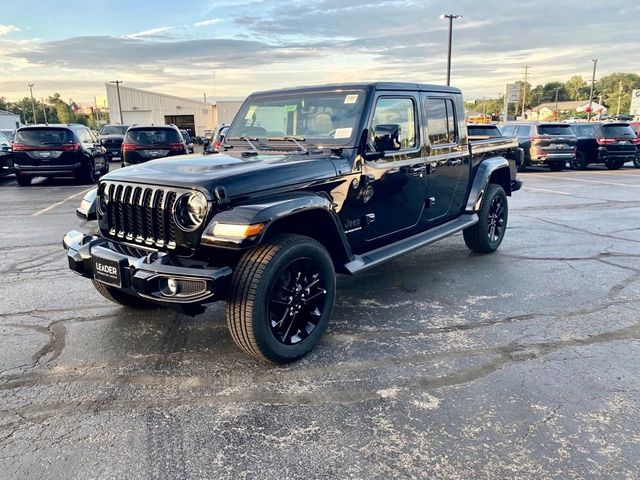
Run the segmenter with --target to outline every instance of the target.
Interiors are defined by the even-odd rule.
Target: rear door
[[[13,147],[14,163],[20,165],[35,167],[41,166],[45,167],[73,165],[76,160],[76,154],[81,147],[72,131],[66,128],[46,127],[31,127],[18,130]]]
[[[602,136],[599,140],[600,145],[606,149],[608,156],[613,157],[624,157],[635,156],[637,150],[636,135],[632,128],[627,124],[611,124],[603,123],[601,127],[602,132]]]
[[[423,95],[425,136],[428,140],[427,157],[427,179],[428,207],[426,211],[427,222],[431,225],[443,222],[458,215],[462,207],[470,166],[470,159],[467,139],[461,137],[466,131],[463,123],[464,119],[458,118],[456,111],[464,111],[458,103],[458,97],[450,94],[441,94],[429,93]]]
[[[573,131],[568,124],[543,124],[537,126],[537,135],[531,144],[547,154],[574,154],[576,148],[577,140]]]

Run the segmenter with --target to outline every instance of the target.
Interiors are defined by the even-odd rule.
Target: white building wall
[[[16,129],[16,122],[21,127],[20,115],[9,112],[2,111],[0,114],[0,129]]]
[[[124,124],[141,123],[165,124],[165,116],[180,115],[193,115],[194,119],[196,135],[204,135],[204,130],[214,129],[218,122],[216,106],[212,104],[133,88],[120,85],[120,99],[122,110],[122,119]],[[106,89],[111,123],[120,123],[120,114],[117,95],[116,85],[107,82]],[[233,118],[241,102],[224,102],[225,118]]]

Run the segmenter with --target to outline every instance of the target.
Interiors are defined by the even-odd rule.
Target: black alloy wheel
[[[336,282],[333,262],[325,247],[313,238],[297,234],[277,234],[259,246],[246,252],[234,270],[230,295],[226,305],[227,326],[234,341],[240,349],[259,359],[277,363],[287,363],[299,359],[311,350],[319,341],[329,322],[335,299]]]
[[[463,235],[466,244],[469,249],[478,253],[491,253],[497,250],[501,244],[506,231],[508,219],[508,202],[506,194],[502,186],[495,184],[489,184],[486,190],[484,198],[478,214],[478,222],[474,225],[465,229]]]
[[[292,345],[300,342],[309,336],[317,326],[326,307],[327,299],[327,293],[325,281],[319,268],[310,258],[299,258],[284,268],[277,279],[272,290],[269,307],[269,320],[271,331],[276,339],[285,345]]]
[[[634,159],[633,163],[634,167],[639,168],[640,168],[640,154],[638,154]]]
[[[494,243],[501,239],[504,234],[504,231],[506,227],[506,200],[501,196],[497,195],[492,198],[489,210],[487,231],[489,240],[490,243]]]

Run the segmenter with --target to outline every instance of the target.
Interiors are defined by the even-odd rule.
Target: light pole
[[[205,104],[207,101],[206,93],[203,93],[204,101]]]
[[[44,123],[47,124],[48,124],[46,112],[46,108],[44,98],[41,98],[43,113],[44,119]]]
[[[559,86],[555,91],[555,117],[556,121],[559,115],[558,108],[558,98]]]
[[[596,71],[597,64],[599,60],[600,59],[592,59],[593,65],[593,69],[591,85],[590,92],[589,102],[588,121],[590,121],[592,112],[592,107],[594,90]]]
[[[616,117],[620,115],[621,101],[622,91],[623,83],[621,80],[619,83],[618,96],[618,100]]]
[[[119,85],[124,82],[122,81],[117,80],[108,82],[116,85],[118,103],[118,107],[120,120],[120,124],[123,124],[123,118],[121,106],[121,101],[119,89]]]
[[[447,69],[447,79],[446,83],[448,87],[450,85],[451,67],[452,43],[452,38],[453,20],[462,17],[462,15],[447,14],[443,14],[440,18],[449,20],[448,41],[448,46]]]
[[[35,105],[33,95],[33,87],[36,85],[33,83],[29,83],[26,85],[28,85],[30,89],[30,93],[32,109],[33,119],[33,123],[35,124],[37,123],[36,118]]]
[[[524,80],[523,84],[522,105],[522,119],[525,119],[525,107],[526,97],[527,79],[529,71],[530,65],[524,65]]]

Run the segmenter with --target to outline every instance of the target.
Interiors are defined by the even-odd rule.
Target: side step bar
[[[433,228],[429,230],[361,255],[355,255],[353,260],[344,265],[349,273],[355,274],[376,266],[384,262],[433,243],[475,224],[479,221],[478,215],[474,212],[469,214],[464,214],[454,220]]]

